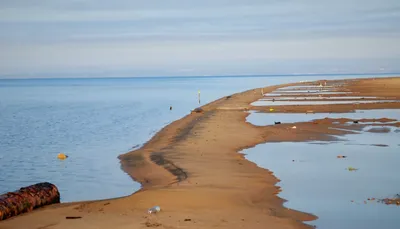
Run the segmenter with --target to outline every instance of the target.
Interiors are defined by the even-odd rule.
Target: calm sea
[[[165,125],[188,114],[190,110],[198,106],[197,90],[201,90],[201,105],[227,95],[252,88],[283,83],[307,80],[371,77],[364,75],[335,75],[325,76],[207,77],[122,78],[94,79],[46,79],[0,80],[0,193],[11,191],[39,182],[47,181],[56,184],[60,188],[62,202],[111,198],[131,194],[141,187],[120,169],[120,163],[117,156],[128,151],[133,147],[144,143]],[[56,158],[60,151],[70,156],[67,160],[61,161]],[[172,111],[168,110],[172,106]]]

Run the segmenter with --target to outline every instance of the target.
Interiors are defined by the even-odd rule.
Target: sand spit
[[[269,107],[254,107],[249,104],[264,97],[261,92],[270,93],[281,87],[294,86],[299,84],[289,84],[255,89],[221,98],[202,107],[202,112],[191,114],[166,126],[141,148],[120,156],[122,168],[135,180],[141,183],[144,188],[132,195],[115,199],[54,205],[23,215],[0,222],[0,229],[23,228],[43,228],[52,229],[89,228],[207,228],[311,228],[302,221],[314,220],[315,216],[282,207],[284,200],[276,196],[280,189],[275,185],[279,180],[268,171],[243,158],[239,151],[267,141],[287,141],[326,140],[332,139],[331,134],[340,135],[348,132],[336,127],[333,120],[317,123],[300,123],[295,130],[288,124],[265,126],[254,126],[246,122],[247,110],[254,110],[262,112],[271,112]],[[335,91],[349,91],[360,96],[390,97],[400,100],[400,78],[369,79],[336,81],[327,81],[331,85],[337,85]],[[281,106],[274,108],[274,112],[350,112],[356,109],[400,108],[400,103],[345,104],[333,105]],[[147,209],[156,205],[161,206],[161,213],[154,215],[147,215]],[[318,85],[326,81],[317,81],[306,85]],[[83,217],[75,219],[66,219],[66,217]]]

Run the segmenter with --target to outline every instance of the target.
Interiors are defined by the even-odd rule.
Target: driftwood
[[[2,195],[0,195],[0,221],[23,213],[32,211],[32,210],[43,206],[60,202],[60,195],[58,190],[56,186],[50,183],[46,182],[44,183],[40,183],[30,186],[22,188],[14,192],[10,192]]]

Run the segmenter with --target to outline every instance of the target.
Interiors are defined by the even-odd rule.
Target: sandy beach
[[[191,114],[166,126],[142,147],[120,156],[122,169],[134,179],[142,184],[142,189],[130,196],[107,200],[53,205],[0,222],[0,229],[24,228],[41,229],[96,228],[254,228],[313,228],[302,222],[314,220],[317,216],[283,207],[284,200],[276,196],[281,189],[275,185],[279,180],[269,171],[260,167],[244,158],[240,151],[265,142],[320,140],[330,140],[332,136],[346,134],[345,130],[331,128],[352,120],[345,119],[339,120],[326,119],[318,122],[305,122],[297,124],[297,129],[291,129],[291,124],[255,126],[245,121],[249,111],[270,112],[271,106],[255,106],[250,104],[264,97],[262,93],[270,93],[279,88],[298,85],[322,85],[325,81],[297,83],[255,89],[227,96],[201,107],[199,111]],[[337,90],[350,92],[360,97],[377,96],[376,103],[313,105],[296,106],[292,105],[274,106],[273,112],[290,113],[350,112],[356,109],[382,109],[386,108],[399,109],[400,103],[395,101],[400,99],[400,77],[380,78],[326,81],[327,85],[336,85]],[[147,209],[156,205],[161,206],[160,214],[148,215]],[[79,219],[66,219],[67,215],[83,217]],[[378,102],[381,100],[394,100],[393,102]],[[326,101],[331,101],[327,96]]]

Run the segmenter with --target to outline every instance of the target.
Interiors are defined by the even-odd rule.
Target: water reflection
[[[285,123],[308,122],[314,120],[327,118],[338,119],[336,118],[361,119],[375,119],[384,118],[400,120],[400,110],[396,109],[377,109],[375,110],[357,110],[352,113],[310,113],[306,114],[302,113],[263,113],[251,111],[249,116],[247,117],[246,121],[254,125],[259,126],[272,125],[276,121],[280,121],[281,123]]]
[[[354,96],[350,96],[334,97],[336,96],[328,97],[314,97],[308,96],[310,97],[276,97],[272,98],[266,97],[259,100],[268,101],[274,100],[275,101],[295,100],[322,100],[326,99],[333,100],[344,100],[349,99],[347,100],[356,99],[376,99],[379,97],[371,97]]]
[[[355,104],[376,103],[383,103],[396,102],[400,102],[397,100],[356,100],[358,101],[352,100],[347,100],[349,101],[343,100],[337,100],[317,101],[281,101],[277,100],[273,101],[262,100],[258,100],[258,101],[251,103],[251,105],[256,106],[272,106],[293,105],[320,105],[341,104]]]
[[[400,207],[393,205],[389,206],[375,201],[365,201],[369,198],[382,198],[391,197],[399,192],[400,188],[399,178],[400,168],[398,164],[400,158],[398,141],[400,138],[399,127],[379,127],[390,129],[386,133],[369,131],[380,126],[367,126],[356,134],[345,135],[340,138],[346,141],[330,142],[304,142],[300,143],[288,142],[260,144],[253,148],[245,150],[246,158],[256,163],[261,167],[271,170],[281,181],[278,185],[283,189],[279,196],[289,201],[285,203],[286,207],[315,214],[320,218],[309,223],[323,229],[340,228],[353,228],[374,229],[379,228],[392,229],[399,228],[400,222]],[[301,122],[327,115],[338,117],[357,118],[367,118],[388,117],[399,119],[400,114],[399,110],[371,110],[345,114],[279,114],[279,119],[289,122]],[[268,119],[267,116],[278,114],[268,114],[252,113],[249,117],[251,124],[255,121],[254,117],[263,117],[264,122]],[[359,170],[351,171],[347,168],[356,168]],[[345,158],[337,158],[338,155],[345,155]],[[388,147],[376,147],[383,144]]]

